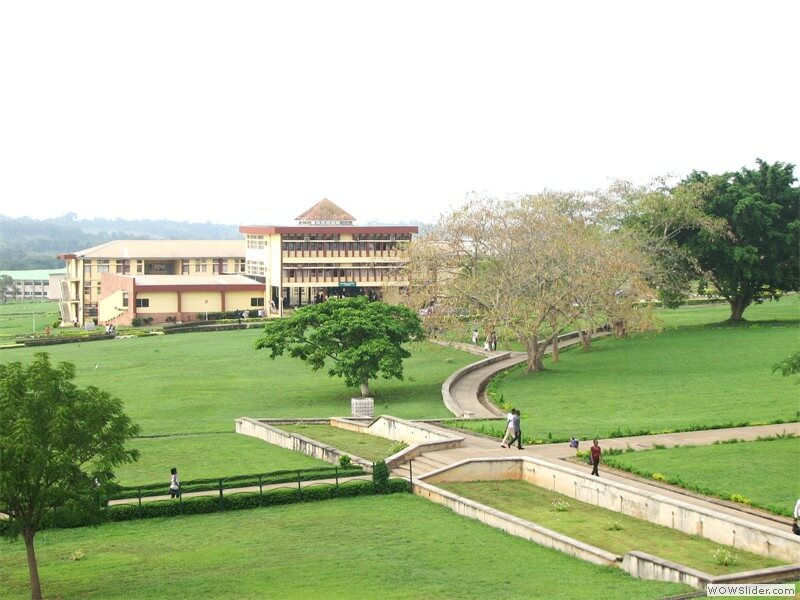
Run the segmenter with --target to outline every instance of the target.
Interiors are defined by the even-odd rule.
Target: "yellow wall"
[[[181,298],[181,306],[182,312],[192,312],[199,313],[207,311],[212,312],[217,312],[221,311],[221,294],[217,291],[210,291],[208,292],[183,292]]]
[[[256,310],[264,307],[255,307],[251,306],[251,298],[258,297],[265,298],[265,290],[264,289],[257,291],[247,291],[227,292],[225,296],[225,311],[242,310]]]
[[[136,314],[153,313],[172,313],[177,312],[178,308],[177,303],[177,292],[141,292],[136,294],[137,299],[149,298],[149,307],[136,308]],[[129,300],[132,302],[135,304],[135,300]]]
[[[118,290],[106,298],[100,301],[98,305],[98,319],[100,323],[115,318],[127,310],[122,308],[123,300],[123,290]]]

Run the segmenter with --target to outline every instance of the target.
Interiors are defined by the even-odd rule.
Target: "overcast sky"
[[[552,189],[592,189],[618,177],[643,183],[667,172],[682,176],[694,169],[716,172],[754,165],[755,157],[798,164],[800,156],[798,45],[799,1],[534,2],[470,1],[180,2],[102,2],[0,2],[0,214],[41,218],[73,211],[80,217],[161,218],[241,224],[286,223],[325,196],[363,221],[430,221],[474,191],[498,196]]]

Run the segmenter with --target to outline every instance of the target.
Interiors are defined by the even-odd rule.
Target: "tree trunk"
[[[42,595],[38,571],[38,567],[34,547],[33,540],[35,532],[29,528],[23,528],[23,537],[25,541],[29,571],[29,575],[31,591],[31,596],[33,600],[42,600]]]
[[[558,338],[555,338],[553,342],[552,341],[551,359],[554,364],[558,363],[560,358],[559,353],[559,343]]]
[[[582,348],[585,351],[589,351],[590,349],[592,337],[592,330],[580,330],[579,332]]]
[[[542,371],[544,370],[543,362],[542,362],[546,347],[547,344],[539,342],[538,337],[531,340],[525,340],[527,359],[527,366],[526,373]]]
[[[367,378],[360,384],[360,388],[361,396],[364,397],[369,397],[370,395],[370,391]]]
[[[743,313],[749,304],[749,301],[742,297],[736,297],[729,301],[731,308],[731,315],[729,320],[733,322],[739,322],[743,321]]]

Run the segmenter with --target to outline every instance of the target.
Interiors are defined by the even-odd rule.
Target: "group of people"
[[[495,332],[490,332],[487,336],[484,343],[484,351],[496,351],[497,347],[497,336]],[[474,328],[472,334],[472,341],[473,345],[478,345],[479,336],[479,332],[477,328]]]
[[[524,449],[522,444],[520,418],[521,414],[518,409],[512,408],[506,416],[507,424],[506,429],[501,444],[501,448],[511,448],[516,441],[518,449]],[[592,467],[591,475],[600,476],[598,471],[602,450],[596,438],[590,448],[590,460]],[[579,447],[579,440],[573,436],[569,442],[569,446],[577,451]],[[800,507],[800,500],[798,504]]]

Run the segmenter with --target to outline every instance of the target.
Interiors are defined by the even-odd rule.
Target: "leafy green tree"
[[[307,362],[315,371],[329,365],[328,376],[343,377],[348,387],[360,386],[362,396],[370,396],[369,380],[378,377],[403,379],[403,360],[411,355],[401,344],[425,337],[418,316],[405,307],[370,301],[363,297],[356,298],[330,299],[322,303],[301,308],[295,311],[287,318],[269,321],[264,328],[264,334],[256,343],[256,349],[270,349],[272,359],[287,352],[291,356]]]
[[[62,516],[92,521],[99,519],[99,508],[96,496],[98,489],[113,480],[113,467],[138,459],[138,451],[126,449],[126,441],[140,431],[124,413],[121,401],[96,387],[79,388],[71,382],[75,375],[75,365],[64,362],[53,368],[47,353],[38,353],[28,367],[18,362],[0,365],[0,511],[9,516],[3,535],[12,538],[22,535],[26,547],[32,598],[41,600],[42,596],[34,545],[34,534],[58,512]]]
[[[784,376],[788,376],[800,374],[800,351],[798,351],[781,361],[773,365],[772,373],[779,372]],[[795,382],[800,385],[800,378]]]
[[[700,191],[703,211],[710,216],[724,220],[725,228],[721,233],[697,228],[683,231],[678,241],[695,259],[700,270],[704,272],[731,305],[731,322],[741,321],[744,310],[753,302],[769,297],[778,298],[781,292],[800,288],[800,188],[795,186],[794,165],[777,162],[772,165],[758,159],[756,169],[742,168],[739,172],[713,175],[703,172],[694,172],[684,183]]]
[[[0,276],[0,303],[5,304],[6,300],[10,295],[12,298],[15,292],[13,278],[4,274]]]

